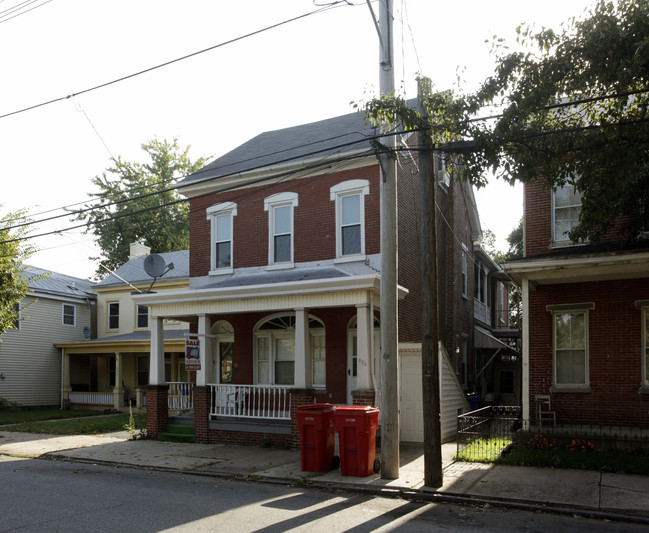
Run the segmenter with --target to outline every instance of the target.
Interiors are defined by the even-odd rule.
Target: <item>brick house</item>
[[[296,441],[295,410],[304,403],[325,402],[336,404],[381,405],[380,338],[380,167],[370,140],[375,133],[359,112],[312,123],[260,134],[179,183],[178,190],[190,200],[190,290],[134,295],[135,302],[150,308],[152,333],[150,383],[147,393],[148,431],[152,437],[164,431],[170,416],[162,368],[164,319],[190,322],[190,348],[198,357],[186,359],[196,370],[193,423],[197,442],[258,442],[263,439]],[[440,265],[440,329],[443,333],[442,372],[446,378],[442,398],[443,409],[450,414],[449,429],[453,432],[458,409],[468,409],[464,393],[473,378],[473,277],[468,273],[480,228],[471,188],[442,172],[439,179],[438,214]],[[421,389],[420,202],[417,150],[398,154],[399,278],[399,341],[402,381],[402,440],[418,440],[417,431],[422,432],[421,397],[403,395]],[[466,383],[459,382],[459,359],[465,361]],[[465,357],[455,351],[458,338],[467,339],[462,345]],[[400,141],[406,147],[417,140],[413,135]]]
[[[647,425],[649,421],[649,242],[645,234],[622,242],[618,228],[613,228],[597,243],[572,243],[565,234],[578,223],[581,199],[570,184],[552,192],[539,183],[525,185],[524,243],[525,251],[524,259],[505,265],[505,270],[523,289],[523,418],[533,422],[537,419],[535,406],[539,395],[550,395],[551,410],[556,413],[556,423],[570,423]]]

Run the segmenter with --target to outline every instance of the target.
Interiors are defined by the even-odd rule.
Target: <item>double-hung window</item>
[[[207,217],[211,225],[210,274],[218,274],[231,273],[233,270],[233,218],[237,213],[237,207],[235,203],[231,202],[215,204],[207,209]]]
[[[115,330],[119,329],[119,302],[108,302],[108,330]]]
[[[546,308],[552,313],[553,327],[553,386],[558,390],[572,389],[576,391],[589,389],[588,325],[589,310],[594,308],[594,304],[590,303],[585,304],[551,305]]]
[[[337,259],[353,260],[364,257],[365,251],[365,196],[369,194],[369,182],[365,180],[349,180],[330,187],[330,200],[335,202],[336,218],[336,255]]]
[[[463,297],[468,298],[468,250],[466,246],[463,242],[461,245],[462,248],[461,253],[461,293]]]
[[[567,184],[562,187],[557,188],[553,193],[552,225],[553,231],[553,241],[556,243],[567,243],[570,241],[569,232],[578,225],[581,209],[581,193],[575,189],[573,185]]]
[[[136,307],[136,329],[144,329],[148,328],[148,306],[137,304]]]
[[[269,257],[268,261],[270,266],[282,267],[292,267],[294,259],[294,236],[293,215],[294,209],[298,204],[298,194],[290,192],[276,194],[268,197],[264,201],[264,208],[269,214]]]
[[[643,301],[636,301],[636,307],[640,309],[641,313],[641,372],[641,392],[649,392],[649,301],[645,300]]]
[[[72,304],[62,304],[62,325],[75,326],[76,324],[76,306]]]

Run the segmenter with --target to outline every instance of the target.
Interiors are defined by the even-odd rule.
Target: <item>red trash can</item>
[[[378,427],[378,421],[379,409],[367,406],[343,406],[335,409],[335,425],[339,435],[339,446],[341,474],[345,476],[367,477],[375,472],[376,436],[376,431]]]
[[[333,461],[335,441],[335,430],[333,419],[335,408],[332,404],[323,403],[321,404],[309,404],[298,407],[296,411],[297,425],[300,435],[300,451],[302,471],[315,472],[330,471],[333,467]]]

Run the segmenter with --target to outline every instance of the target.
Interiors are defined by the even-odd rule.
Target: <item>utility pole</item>
[[[398,250],[397,233],[397,188],[395,147],[396,143],[393,136],[387,136],[384,141],[386,148],[380,155],[381,177],[380,204],[381,226],[381,293],[380,297],[381,329],[382,402],[381,409],[381,479],[395,479],[399,477],[399,373],[398,350],[398,297],[397,293],[398,267],[397,254]],[[394,94],[394,76],[392,18],[392,0],[382,0],[380,4],[379,19],[380,54],[380,94],[386,96]]]
[[[424,444],[424,486],[437,488],[443,485],[441,445],[440,406],[439,349],[437,242],[436,219],[436,203],[437,175],[435,171],[433,145],[430,129],[420,132],[422,148],[419,160],[421,201],[422,239],[422,260],[421,279],[422,301],[422,389]],[[421,85],[421,80],[418,95],[423,118],[428,116],[423,100],[426,93]]]

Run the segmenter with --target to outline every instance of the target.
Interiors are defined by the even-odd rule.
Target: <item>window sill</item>
[[[641,385],[638,392],[640,394],[649,394],[649,385]]]
[[[221,268],[223,269],[210,270],[208,273],[209,276],[215,276],[231,274],[234,272],[234,268]]]
[[[334,264],[342,263],[359,262],[363,262],[367,260],[367,256],[364,254],[360,254],[358,255],[354,255],[339,257],[335,259],[334,260]]]
[[[290,269],[294,268],[294,264],[295,263],[292,262],[288,263],[279,263],[266,266],[266,270],[281,270]]]
[[[552,393],[588,393],[592,392],[590,385],[555,385],[557,384],[551,386],[550,391]]]

